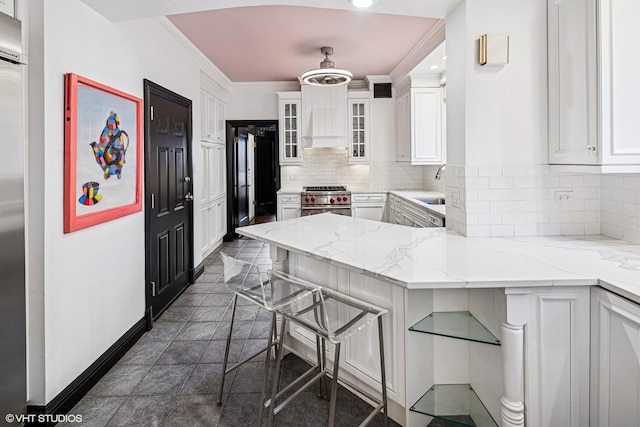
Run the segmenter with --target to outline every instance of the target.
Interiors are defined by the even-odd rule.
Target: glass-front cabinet
[[[349,123],[348,141],[349,145],[349,162],[353,163],[360,162],[369,162],[369,99],[354,99],[350,98],[348,101]]]
[[[302,162],[300,126],[301,108],[301,99],[300,92],[278,92],[279,100],[279,159],[281,164],[294,164]]]

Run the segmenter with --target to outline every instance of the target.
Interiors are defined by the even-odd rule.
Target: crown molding
[[[445,20],[440,20],[431,29],[418,43],[409,53],[394,69],[389,75],[394,85],[398,83],[407,75],[425,58],[437,47],[445,40]]]

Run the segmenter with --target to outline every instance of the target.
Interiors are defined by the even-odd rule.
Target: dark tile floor
[[[240,239],[225,244],[205,260],[205,273],[179,297],[156,321],[152,330],[146,333],[133,347],[87,394],[69,413],[83,416],[82,426],[216,426],[221,427],[258,425],[257,412],[262,384],[264,362],[249,362],[227,377],[222,407],[216,405],[217,393],[220,382],[232,293],[226,289],[221,278],[222,268],[219,251],[253,262],[266,271],[271,265],[268,246],[253,240]],[[267,343],[271,314],[246,301],[237,310],[229,361],[236,361]],[[315,397],[315,391],[306,391],[276,417],[277,426],[325,426],[328,418],[328,403]],[[365,418],[370,409],[369,405],[340,386],[338,399],[337,426],[356,426]],[[300,372],[309,366],[297,357],[290,355],[284,359],[282,382],[291,381],[295,372]],[[383,425],[379,414],[372,425]],[[390,421],[389,426],[398,426]]]

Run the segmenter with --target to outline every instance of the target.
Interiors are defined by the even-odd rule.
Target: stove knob
[[[345,202],[348,200],[346,196],[344,196],[343,199],[344,203]]]
[[[308,202],[310,201],[309,197],[305,197],[305,202],[309,203]]]
[[[311,197],[311,202],[315,202],[316,200],[316,198],[315,197]]]
[[[337,197],[337,201],[340,202],[342,201],[342,198],[341,197]]]
[[[336,202],[335,201],[332,197],[330,200],[331,205],[332,204]]]

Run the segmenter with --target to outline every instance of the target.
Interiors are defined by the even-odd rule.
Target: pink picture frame
[[[64,232],[69,233],[122,217],[142,210],[143,103],[141,99],[118,90],[69,72],[65,75],[64,134]]]

